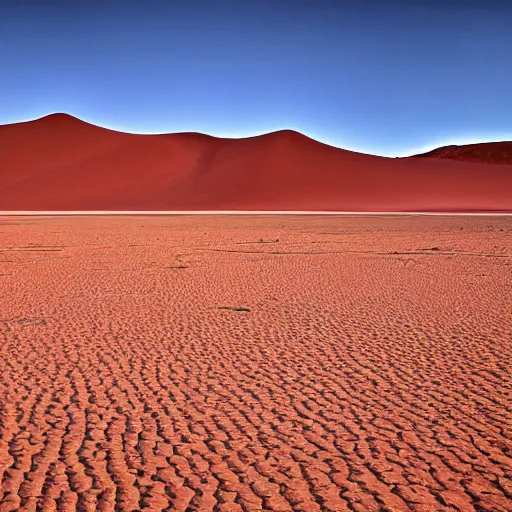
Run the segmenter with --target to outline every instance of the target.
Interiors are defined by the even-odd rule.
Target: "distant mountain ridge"
[[[65,114],[53,114],[36,120],[0,126],[0,210],[250,210],[361,211],[512,211],[512,164],[502,156],[507,153],[500,147],[499,158],[491,157],[497,151],[476,152],[472,148],[472,154],[485,156],[484,162],[508,164],[490,165],[478,161],[464,162],[451,146],[409,158],[387,158],[353,152],[326,145],[292,130],[284,130],[242,139],[221,138],[197,133],[146,135],[124,133],[99,127]]]
[[[436,158],[449,159],[468,162],[478,162],[492,164],[508,165],[512,164],[512,142],[508,141],[499,142],[481,143],[463,145],[451,145],[438,148],[423,154],[414,155],[415,158]]]

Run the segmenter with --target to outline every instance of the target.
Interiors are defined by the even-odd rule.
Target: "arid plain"
[[[512,344],[512,217],[402,216],[264,216],[1,217],[0,280],[3,298],[0,307],[0,511],[253,511],[506,512],[512,510],[512,452],[511,376]]]

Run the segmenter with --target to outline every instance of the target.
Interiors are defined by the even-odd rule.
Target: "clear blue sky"
[[[31,119],[53,112],[65,112],[102,126],[142,133],[196,131],[224,136],[246,136],[284,128],[296,129],[315,138],[345,148],[393,156],[446,143],[512,139],[512,0],[183,0],[100,1],[56,0],[0,0],[0,124]]]

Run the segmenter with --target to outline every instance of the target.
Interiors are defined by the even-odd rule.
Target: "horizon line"
[[[64,210],[13,210],[11,211],[0,211],[0,217],[19,216],[138,216],[159,216],[217,215],[328,215],[369,216],[489,216],[512,216],[512,211],[483,211],[479,210],[471,211],[410,211],[319,211],[297,210],[72,210],[68,211]]]
[[[121,133],[136,135],[168,135],[190,133],[195,133],[222,139],[244,139],[257,137],[283,131],[292,131],[309,138],[315,141],[338,149],[372,156],[376,156],[386,158],[406,158],[427,153],[436,149],[451,146],[462,146],[478,144],[508,142],[512,142],[512,134],[504,139],[500,137],[499,140],[493,139],[486,137],[479,138],[469,137],[464,140],[460,139],[452,139],[423,147],[408,150],[398,154],[391,155],[364,149],[351,148],[343,146],[327,139],[315,136],[294,128],[278,128],[266,131],[248,135],[236,135],[216,134],[200,131],[135,131],[108,126],[94,121],[90,121],[76,115],[61,111],[54,111],[37,117],[4,123],[0,124],[0,126],[6,126],[15,124],[28,123],[41,120],[47,117],[61,115],[70,117],[84,123],[100,128]]]

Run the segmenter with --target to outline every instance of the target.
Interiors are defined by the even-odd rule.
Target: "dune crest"
[[[0,210],[272,210],[379,211],[512,211],[512,159],[500,157],[496,162],[488,156],[482,160],[506,165],[454,161],[454,150],[445,148],[417,157],[393,159],[352,152],[323,144],[293,130],[284,130],[242,139],[229,139],[194,133],[147,135],[124,133],[92,125],[66,114],[52,114],[36,120],[0,126]]]

